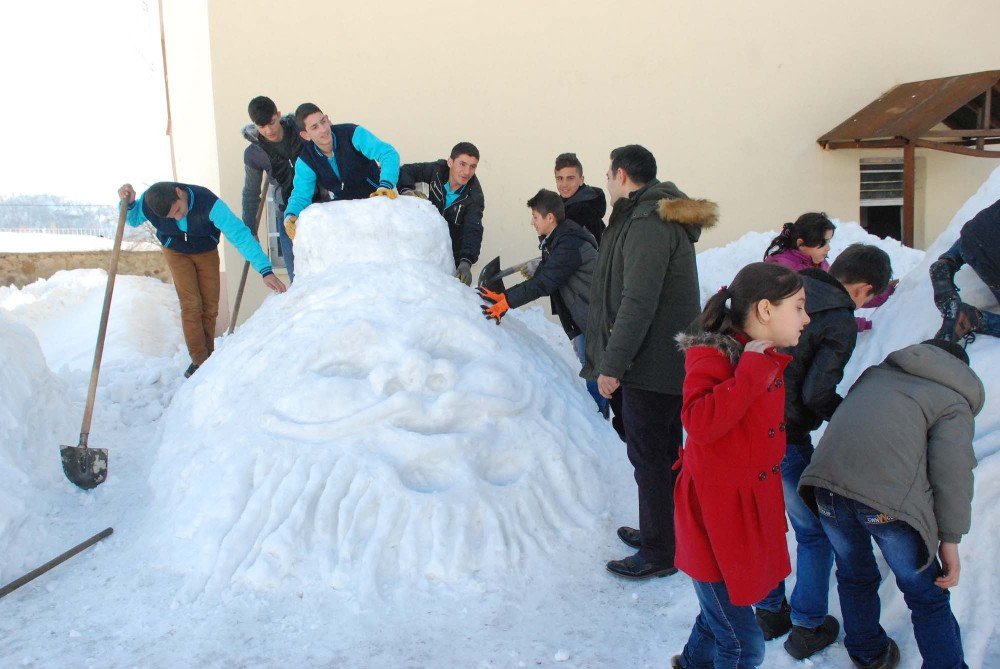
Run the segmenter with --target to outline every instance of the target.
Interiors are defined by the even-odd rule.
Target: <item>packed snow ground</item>
[[[613,534],[617,526],[635,522],[635,487],[622,444],[593,411],[563,333],[536,308],[511,312],[499,328],[481,318],[475,294],[448,277],[443,229],[430,227],[421,203],[379,201],[311,207],[301,219],[299,274],[290,292],[269,299],[189,382],[179,376],[186,363],[171,289],[152,279],[126,277],[117,287],[90,445],[110,448],[111,477],[92,493],[79,492],[60,475],[57,445],[76,442],[104,277],[92,270],[68,272],[21,289],[0,288],[0,581],[6,582],[109,525],[112,537],[0,601],[0,666],[51,667],[313,667],[662,667],[683,646],[698,606],[685,575],[641,583],[621,581],[604,571],[604,561],[629,553]],[[952,595],[970,666],[1000,666],[997,628],[1000,418],[996,374],[1000,343],[981,337],[968,350],[987,387],[987,404],[977,423],[978,470],[972,533],[961,543],[963,575]],[[954,240],[963,221],[1000,197],[1000,169],[958,214],[927,255],[868,237],[856,224],[839,225],[833,254],[852,240],[883,244],[902,279],[896,295],[871,314],[875,329],[863,334],[843,387],[890,351],[933,334],[939,322],[926,276],[928,262]],[[772,233],[750,233],[731,245],[699,255],[703,295],[711,294],[747,262],[759,259]],[[903,667],[920,666],[907,611],[890,580],[883,587],[883,624],[903,649]],[[957,276],[964,300],[995,309],[988,292],[967,268]],[[806,663],[822,669],[849,665],[840,643]],[[798,667],[776,642],[769,643],[766,667]]]

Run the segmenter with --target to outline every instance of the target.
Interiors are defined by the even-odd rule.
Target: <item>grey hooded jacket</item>
[[[957,543],[970,528],[973,470],[977,463],[972,446],[975,416],[983,408],[985,394],[982,382],[970,367],[947,352],[930,344],[916,344],[891,353],[881,364],[868,368],[859,378],[832,417],[808,467],[800,477],[799,492],[808,505],[816,512],[814,489],[819,487],[860,502],[911,526],[921,534],[927,550],[925,566],[934,559],[939,541]]]

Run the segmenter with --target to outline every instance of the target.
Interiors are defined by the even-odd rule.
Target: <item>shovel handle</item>
[[[86,405],[81,430],[81,445],[86,446],[86,435],[89,435],[100,369],[103,353],[112,298],[119,259],[123,235],[128,209],[128,204],[123,198],[119,206],[119,217],[111,260],[108,270],[108,278],[106,287],[89,386]]]
[[[227,334],[232,334],[235,328],[240,308],[245,286],[249,271],[250,265],[249,261],[245,261],[243,267],[241,278],[234,304],[232,316],[228,327]],[[258,233],[263,212],[266,206],[266,198],[269,185],[269,177],[267,172],[263,172],[260,199],[256,215],[255,225],[252,231],[255,238],[259,241]]]
[[[6,585],[0,588],[0,598],[3,597],[29,582],[82,551],[113,533],[113,528],[109,527],[83,542],[65,552],[41,566]]]

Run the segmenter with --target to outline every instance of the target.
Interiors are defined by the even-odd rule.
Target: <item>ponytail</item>
[[[821,247],[826,243],[826,232],[835,230],[835,226],[825,213],[808,212],[798,217],[794,223],[790,222],[783,225],[780,233],[771,242],[764,254],[764,259],[771,255],[791,249],[798,249],[798,240],[801,239],[804,246],[811,247]]]
[[[798,292],[803,286],[802,277],[797,273],[781,265],[761,262],[749,264],[740,270],[729,286],[724,286],[707,301],[702,312],[691,325],[694,331],[717,333],[731,335],[744,329],[747,318],[758,302],[765,299],[776,304]]]

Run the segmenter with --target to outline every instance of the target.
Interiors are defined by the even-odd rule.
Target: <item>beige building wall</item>
[[[674,181],[689,194],[719,202],[722,224],[702,239],[700,250],[727,242],[752,229],[771,229],[807,210],[823,210],[842,220],[858,220],[859,157],[900,157],[900,151],[822,151],[814,141],[895,83],[1000,68],[995,32],[1000,6],[993,0],[946,5],[926,0],[822,3],[769,0],[753,3],[579,1],[478,3],[448,0],[420,3],[387,0],[377,5],[303,2],[164,0],[178,15],[183,4],[189,17],[166,27],[179,178],[220,186],[223,198],[237,210],[243,182],[241,126],[247,122],[246,104],[253,95],[268,94],[287,113],[304,100],[318,103],[335,121],[360,123],[396,146],[405,162],[442,158],[457,140],[472,140],[482,151],[479,173],[487,198],[482,263],[500,252],[505,262],[531,257],[537,246],[524,203],[539,187],[553,187],[552,162],[560,151],[578,152],[590,184],[603,186],[610,148],[627,143],[643,143],[658,157],[660,178]],[[916,244],[927,245],[1000,161],[920,151]],[[205,83],[203,29],[207,19],[211,88]],[[250,307],[261,300],[263,288],[255,278],[249,292]],[[195,36],[190,65],[177,67]],[[229,272],[230,293],[234,294],[238,272]],[[230,268],[239,259],[227,246]]]

